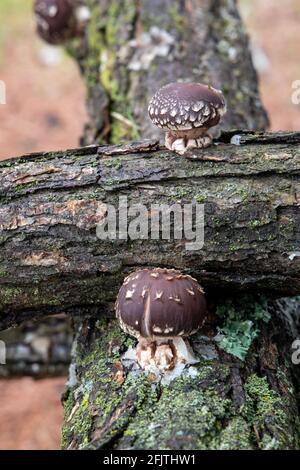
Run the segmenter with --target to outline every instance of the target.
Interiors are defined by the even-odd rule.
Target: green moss
[[[84,60],[85,75],[87,83],[88,92],[93,93],[93,87],[98,84],[101,84],[106,92],[109,99],[110,122],[111,126],[109,138],[109,142],[113,144],[125,140],[132,140],[139,137],[135,121],[132,117],[131,103],[127,95],[128,71],[126,65],[117,64],[118,59],[117,54],[123,44],[123,37],[120,33],[120,28],[123,27],[124,22],[133,26],[136,10],[132,2],[128,1],[121,3],[116,0],[109,2],[108,9],[102,17],[102,10],[99,4],[96,0],[89,0],[88,4],[91,12],[91,18],[88,28],[88,46],[89,52]],[[125,119],[119,120],[113,113],[116,112]],[[127,124],[130,121],[132,125]]]
[[[71,429],[67,426],[63,426],[62,430],[61,445],[63,449],[67,448],[67,447],[70,442],[70,437],[74,432],[77,439],[82,442],[82,445],[85,445],[89,438],[89,433],[92,428],[92,422],[93,422],[89,407],[89,402],[90,400],[89,393],[85,394],[80,402],[75,402],[73,394],[69,390],[68,397],[64,402],[64,417],[66,422],[71,419],[73,424]]]
[[[253,407],[248,409],[248,417],[251,416],[253,423],[260,424],[264,424],[264,420],[266,416],[274,414],[278,416],[280,420],[283,420],[282,423],[284,422],[284,413],[282,413],[281,406],[279,408],[278,406],[281,402],[282,398],[274,391],[269,388],[266,377],[260,377],[253,373],[247,380],[245,384],[245,389],[248,396],[251,400]]]
[[[236,416],[231,419],[226,427],[222,430],[217,438],[212,442],[211,448],[217,450],[252,450],[254,447],[252,443],[252,439],[251,432],[249,425],[245,419],[240,416]]]
[[[122,164],[121,159],[117,158],[112,158],[114,159],[104,159],[102,160],[104,165],[105,166],[109,168],[115,168],[116,170],[120,170],[122,168]]]
[[[142,371],[128,372],[122,383],[114,379],[120,363],[121,354],[135,342],[121,331],[117,321],[111,321],[101,318],[96,322],[96,330],[101,335],[91,342],[90,351],[78,351],[78,369],[82,372],[80,390],[72,390],[70,396],[76,394],[76,402],[69,396],[64,404],[66,418],[63,433],[62,443],[64,448],[75,438],[81,448],[93,448],[93,429],[102,430],[98,434],[96,446],[104,446],[116,436],[121,434],[125,447],[127,442],[136,447],[148,449],[155,448],[155,442],[161,442],[161,448],[171,448],[170,436],[175,435],[177,440],[182,441],[182,448],[191,449],[202,445],[203,439],[207,435],[207,447],[212,436],[217,436],[222,428],[222,421],[230,410],[230,400],[220,397],[212,388],[211,377],[216,368],[208,362],[199,366],[196,380],[187,375],[176,380],[169,386],[161,387],[152,383]],[[197,442],[190,442],[188,436],[191,431],[197,436]],[[204,387],[207,382],[211,384],[206,390],[199,390],[199,384]],[[174,419],[174,409],[180,410],[180,415]],[[226,367],[220,374],[228,374],[230,370]],[[78,400],[79,405],[70,416]]]
[[[178,186],[180,187],[177,187],[174,195],[176,199],[182,199],[188,197],[191,193],[192,192],[188,189],[183,187]]]
[[[22,288],[16,288],[12,287],[0,286],[0,308],[4,310],[9,306],[13,304],[18,304],[23,306],[23,308],[38,308],[46,305],[56,307],[63,305],[67,306],[71,304],[83,302],[85,294],[86,303],[90,304],[98,304],[105,299],[100,295],[104,295],[106,301],[110,286],[106,284],[105,276],[101,277],[82,279],[78,283],[78,289],[77,293],[78,299],[74,298],[74,291],[72,295],[72,299],[70,299],[70,293],[62,283],[59,291],[55,290],[55,292],[49,289],[49,285],[45,282],[39,282],[38,284],[30,285],[26,285]],[[111,300],[115,298],[116,292],[111,292]],[[120,282],[121,284],[122,275],[120,272]],[[75,279],[73,284],[77,282]]]
[[[115,46],[117,39],[118,26],[117,21],[118,18],[120,13],[120,7],[121,7],[120,3],[115,0],[111,0],[108,8],[106,26],[106,41],[108,46]]]
[[[62,445],[64,449],[73,442],[82,449],[112,448],[115,441],[120,449],[136,448],[151,449],[208,449],[252,449],[258,446],[264,449],[273,448],[296,448],[295,436],[290,436],[289,429],[294,427],[294,423],[290,423],[292,402],[290,404],[288,395],[284,398],[270,388],[266,379],[253,374],[245,382],[245,404],[237,411],[228,395],[230,386],[230,365],[217,362],[203,360],[193,367],[192,375],[188,370],[168,385],[154,383],[140,370],[123,370],[123,380],[116,380],[117,374],[122,370],[121,357],[127,348],[135,344],[135,340],[129,338],[119,327],[118,322],[100,317],[96,323],[88,344],[79,342],[77,348],[77,370],[80,385],[70,390],[64,402],[65,420],[62,436]],[[258,307],[251,309],[252,318],[264,319],[266,314],[262,303],[257,302]]]
[[[63,403],[64,407],[64,421],[66,422],[70,419],[73,407],[74,407],[75,403],[73,394],[71,388],[68,392],[67,397],[65,398]],[[69,428],[68,428],[65,424],[62,428],[61,435],[61,448],[65,450],[68,446],[70,442],[70,437],[71,433]]]
[[[169,15],[172,20],[172,25],[175,26],[176,30],[180,33],[183,33],[184,31],[185,22],[184,21],[184,15],[180,14],[178,10],[178,5],[174,4],[169,7],[168,12]]]
[[[241,247],[240,245],[236,243],[232,243],[229,247],[229,250],[232,252],[238,251]]]
[[[78,438],[78,439],[82,441],[82,447],[89,439],[89,432],[91,431],[92,427],[93,420],[90,412],[89,405],[89,394],[86,394],[83,398],[78,409],[74,414],[79,416],[74,422],[74,429],[73,427],[74,432]]]
[[[7,304],[11,304],[15,303],[20,295],[22,295],[22,290],[19,288],[1,286],[0,291],[0,306]]]
[[[204,202],[208,199],[205,196],[201,195],[196,195],[195,199],[198,204],[206,203]]]
[[[105,90],[110,97],[112,101],[116,101],[121,100],[121,96],[118,95],[118,82],[114,77],[114,73],[115,55],[111,50],[105,57],[105,65],[102,64],[100,71],[100,79],[103,86]]]
[[[171,386],[163,387],[159,399],[153,408],[151,402],[144,402],[142,407],[138,412],[135,419],[127,428],[123,440],[123,446],[132,445],[136,448],[149,449],[162,449],[167,450],[173,448],[172,440],[176,441],[178,449],[202,449],[209,448],[211,439],[219,434],[222,427],[222,421],[229,411],[230,401],[219,396],[212,390],[199,391],[196,386],[192,387],[191,380],[182,378],[173,382]],[[192,434],[194,438],[190,439]]]
[[[36,187],[38,183],[37,181],[34,181],[29,183],[16,185],[14,188],[14,191],[18,193],[19,192],[30,189]]]
[[[257,337],[258,331],[254,326],[252,321],[248,320],[242,321],[235,321],[231,320],[226,322],[222,328],[220,328],[220,331],[223,336],[219,343],[219,347],[227,352],[240,359],[240,360],[244,360],[251,345],[254,339]]]
[[[63,443],[70,442],[71,436],[75,435],[81,447],[85,447],[94,422],[98,428],[105,429],[105,425],[108,421],[113,420],[114,413],[119,414],[114,426],[110,426],[107,433],[103,432],[102,439],[103,443],[110,440],[113,435],[125,427],[131,418],[130,410],[121,414],[117,413],[127,396],[131,397],[137,410],[141,407],[145,399],[150,400],[156,397],[156,392],[151,390],[151,384],[144,374],[136,375],[129,373],[122,384],[115,379],[116,368],[120,361],[120,352],[133,343],[121,330],[116,320],[107,324],[107,320],[102,319],[97,321],[96,327],[99,332],[103,333],[98,340],[93,343],[88,354],[83,353],[78,362],[78,367],[82,368],[84,376],[83,382],[87,386],[78,393],[78,401],[80,405],[70,420],[65,423],[63,434]],[[96,396],[93,392],[93,401],[88,385],[93,383],[97,383]],[[65,414],[69,416],[71,406],[68,398],[64,405]]]
[[[251,228],[255,228],[263,224],[261,222],[260,220],[251,220],[250,222],[249,220],[248,226]]]
[[[284,398],[269,387],[266,377],[260,377],[253,373],[247,380],[245,384],[246,398],[246,403],[243,410],[243,414],[256,430],[256,433],[263,436],[258,444],[260,448],[265,450],[294,448],[298,437],[290,435],[289,431],[290,425],[289,418],[291,411],[288,397]],[[257,440],[257,436],[254,438]]]

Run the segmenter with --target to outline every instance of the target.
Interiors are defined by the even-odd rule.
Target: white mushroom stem
[[[212,136],[207,132],[206,132],[199,136],[195,137],[190,137],[187,132],[185,136],[180,137],[175,135],[171,132],[167,132],[165,139],[165,146],[170,150],[174,151],[182,156],[187,150],[197,148],[204,148],[209,147],[212,143]]]
[[[181,337],[170,337],[166,338],[154,338],[156,339],[141,338],[137,346],[136,353],[137,360],[142,369],[155,373],[158,371],[160,373],[164,373],[179,367],[180,369],[187,364],[194,364],[198,362],[194,355],[188,342]]]

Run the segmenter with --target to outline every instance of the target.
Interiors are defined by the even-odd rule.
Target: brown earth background
[[[36,37],[32,12],[32,0],[0,0],[0,78],[6,85],[6,105],[0,105],[0,159],[36,151],[44,151],[77,146],[86,119],[85,102],[85,90],[76,65],[61,48],[50,48]],[[275,0],[239,0],[240,9],[251,37],[253,57],[260,79],[260,88],[263,102],[270,116],[272,130],[300,130],[300,105],[292,104],[292,83],[296,80],[300,80],[300,0],[286,0],[282,2]],[[48,379],[36,381],[29,378],[0,380],[0,449],[59,449],[62,414],[60,399],[67,378]]]

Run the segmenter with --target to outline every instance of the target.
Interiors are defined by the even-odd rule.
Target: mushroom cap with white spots
[[[76,21],[74,13],[74,5],[71,0],[35,0],[34,9],[37,25],[37,32],[44,40],[51,44],[58,44],[73,36],[75,33],[76,27],[75,25]]]
[[[224,97],[221,91],[215,89],[215,88],[198,83],[172,83],[163,87],[157,91],[150,101],[148,109],[150,118],[155,125],[163,129],[177,131],[182,131],[200,128],[209,128],[218,124],[221,117],[226,111],[226,105]]]
[[[123,329],[128,333],[138,338],[142,337],[146,338],[188,336],[196,332],[203,324],[206,317],[207,309],[206,302],[203,290],[196,280],[173,269],[156,268],[139,270],[129,275],[124,281],[119,292],[115,306],[117,316]]]

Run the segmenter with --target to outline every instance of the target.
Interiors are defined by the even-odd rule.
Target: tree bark
[[[68,48],[78,61],[86,84],[89,118],[81,144],[107,143],[118,143],[123,139],[129,140],[141,137],[155,138],[159,137],[159,132],[150,122],[146,112],[148,100],[158,87],[175,80],[205,81],[223,89],[227,100],[229,110],[225,120],[222,124],[222,128],[242,127],[250,129],[265,129],[268,121],[259,98],[256,76],[248,49],[248,40],[234,0],[195,0],[175,2],[171,0],[155,1],[121,0],[86,0],[91,12],[91,19],[84,39],[75,45],[71,43]],[[54,372],[54,365],[49,365]],[[65,333],[69,330],[66,324]],[[27,360],[31,363],[30,354]],[[218,127],[215,134],[219,133]]]
[[[248,38],[238,12],[235,0],[142,0],[86,0],[91,12],[91,19],[85,39],[76,47],[72,46],[71,52],[77,59],[85,80],[87,91],[87,107],[90,117],[82,140],[83,144],[89,144],[109,142],[117,144],[122,140],[133,140],[139,138],[157,138],[162,135],[151,123],[146,112],[150,98],[159,87],[170,82],[182,80],[208,83],[223,90],[228,104],[228,112],[222,124],[222,129],[241,128],[258,130],[267,128],[268,120],[261,103],[258,90],[256,73],[253,66],[249,49]],[[214,132],[219,134],[219,126]]]
[[[220,351],[210,337],[193,341],[194,350],[198,351],[201,362],[194,379],[186,377],[166,387],[151,384],[142,374],[133,375],[120,361],[121,354],[128,347],[129,339],[124,336],[114,322],[96,321],[99,316],[76,322],[77,340],[68,392],[65,397],[65,422],[63,437],[63,448],[156,448],[179,449],[298,448],[298,412],[288,347],[292,336],[284,334],[286,323],[293,325],[294,333],[298,331],[290,314],[298,308],[297,301],[287,300],[270,307],[273,316],[267,327],[263,325],[245,364]],[[89,0],[92,18],[84,44],[73,51],[78,60],[86,82],[89,117],[82,143],[119,143],[120,139],[159,138],[159,133],[149,122],[145,114],[149,98],[160,85],[180,79],[209,82],[225,91],[229,111],[222,128],[265,129],[268,121],[259,98],[256,75],[250,57],[247,38],[233,0],[182,1],[105,1]],[[244,287],[252,287],[250,272],[255,273],[254,290],[281,284],[284,289],[294,283],[285,278],[274,282],[273,273],[262,274],[261,266],[271,253],[255,252],[265,237],[277,238],[274,220],[287,229],[297,245],[299,234],[295,225],[289,224],[290,216],[281,218],[281,211],[285,212],[284,203],[280,210],[277,202],[269,224],[262,214],[273,190],[267,191],[272,180],[273,169],[256,173],[257,183],[255,197],[266,196],[256,210],[260,223],[248,212],[245,219],[239,218],[229,231],[229,221],[222,240],[223,225],[213,227],[210,233],[219,238],[213,252],[221,251],[233,234],[232,253],[239,252],[237,259],[218,267],[216,281],[223,272],[221,284],[236,290],[243,285],[245,272],[241,273],[245,262],[249,269]],[[238,188],[246,188],[246,195],[230,193],[230,186],[220,191],[219,180],[209,172],[196,181],[200,184],[200,201],[206,201],[207,189],[210,195],[215,183],[217,191],[211,199],[211,208],[220,205],[220,197],[233,203],[229,220],[233,220],[233,212],[247,201],[253,175],[244,178],[233,171],[230,183],[239,181]],[[249,217],[253,219],[251,232],[241,239],[237,234],[238,226],[244,226]],[[178,200],[187,198],[185,182],[176,177],[172,184],[180,184]],[[235,281],[227,280],[228,265],[237,270]],[[239,304],[231,314],[239,323],[241,308]],[[162,263],[152,254],[144,261],[149,264]],[[240,246],[245,242],[247,251],[254,249],[249,260]],[[182,263],[175,252],[168,264]],[[197,264],[191,259],[187,268],[191,273]],[[259,165],[262,154],[258,152],[255,165]],[[136,266],[135,258],[130,258],[130,267]],[[106,303],[100,313],[110,312]],[[243,158],[252,147],[248,147],[242,151]],[[248,299],[249,310],[256,303]],[[142,257],[144,246],[140,247],[138,255]],[[132,193],[140,190],[134,183]],[[248,206],[251,213],[252,201],[251,195]],[[282,331],[282,339],[278,341],[278,331]],[[139,179],[140,173],[136,170],[135,179]],[[279,176],[284,179],[289,170]],[[258,143],[256,133],[252,138]],[[152,170],[152,180],[157,177]],[[289,253],[293,261],[298,259]]]
[[[294,371],[290,359],[291,336],[285,326],[292,324],[294,333],[298,331],[290,312],[297,311],[298,303],[292,300],[269,302],[262,307],[261,292],[272,296],[299,293],[298,241],[299,237],[299,135],[271,135],[233,131],[221,136],[217,147],[179,157],[152,143],[101,148],[96,156],[97,147],[33,156],[2,167],[0,219],[1,228],[0,281],[1,326],[6,327],[26,319],[63,311],[74,316],[76,337],[68,389],[65,395],[64,448],[177,449],[299,448],[298,417]],[[92,15],[86,36],[80,44],[69,48],[78,61],[86,81],[89,118],[82,144],[116,143],[141,137],[156,138],[160,135],[146,117],[148,99],[160,85],[180,79],[208,82],[224,90],[229,110],[223,128],[265,129],[267,118],[259,99],[256,76],[251,60],[246,35],[233,0],[146,1],[88,0]],[[122,360],[122,354],[134,342],[122,333],[113,317],[113,301],[125,274],[136,267],[157,264],[182,269],[196,276],[205,286],[209,299],[211,320],[205,331],[193,338],[192,344],[200,362],[168,386],[154,383],[139,370],[130,370]],[[194,198],[206,206],[206,238],[203,250],[187,255],[183,247],[173,240],[159,244],[148,241],[100,243],[95,234],[96,225],[103,215],[104,204],[117,203],[119,194],[128,196],[128,202],[189,202]],[[242,146],[229,145],[230,138],[237,133],[242,137],[233,139]],[[243,361],[236,358],[237,352],[249,352]],[[251,292],[251,297],[244,298],[244,291]]]
[[[117,290],[126,272],[141,266],[169,266],[183,270],[199,278],[209,293],[218,294],[235,290],[271,293],[275,295],[295,295],[300,293],[299,220],[300,216],[299,201],[299,134],[257,136],[265,142],[257,145],[254,138],[248,134],[243,139],[252,143],[239,146],[221,143],[203,151],[189,152],[184,158],[157,146],[155,141],[147,141],[111,147],[90,147],[5,161],[0,164],[0,238],[1,242],[0,265],[1,272],[0,287],[1,328],[6,328],[25,319],[49,314],[79,310],[83,307],[102,307],[115,299]],[[186,250],[186,240],[176,240],[171,229],[171,240],[130,240],[98,240],[96,233],[97,225],[104,221],[108,205],[119,206],[119,196],[128,197],[128,207],[141,202],[149,210],[145,217],[150,219],[152,204],[189,204],[192,200],[205,205],[205,242],[202,248],[195,251]],[[128,217],[128,225],[136,218],[135,214]],[[279,139],[280,143],[269,143],[268,137],[272,141]]]
[[[79,322],[70,379],[69,388],[64,397],[65,411],[62,445],[64,449],[171,449],[175,450],[216,449],[220,450],[257,449],[299,449],[299,411],[297,406],[295,385],[292,378],[289,355],[291,337],[285,333],[285,313],[287,308],[300,308],[294,300],[269,303],[266,309],[272,317],[269,323],[260,325],[260,334],[251,346],[245,362],[219,349],[215,336],[216,324],[211,323],[206,330],[192,337],[192,346],[199,360],[198,364],[187,369],[179,378],[167,385],[154,382],[152,376],[146,376],[139,370],[129,368],[121,357],[132,342],[120,329],[115,320],[92,318]],[[252,308],[254,300],[242,298],[230,307],[230,314],[238,316],[242,307]]]

